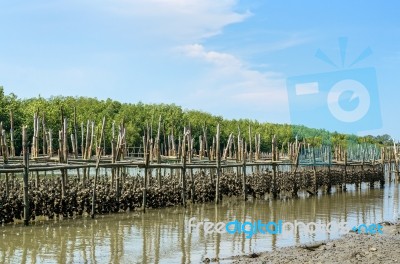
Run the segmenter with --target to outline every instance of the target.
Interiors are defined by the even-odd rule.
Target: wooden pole
[[[385,157],[386,159],[385,154],[385,147],[382,147],[381,150],[381,158],[382,176],[380,183],[381,189],[384,185],[385,179]]]
[[[394,162],[395,168],[395,181],[398,181],[399,179],[399,155],[397,151],[397,147],[395,142],[393,140],[394,148],[394,156],[395,164]]]
[[[84,159],[87,159],[91,157],[88,157],[89,142],[90,136],[90,122],[88,119],[87,121],[86,133],[85,148],[85,153],[81,155],[85,156],[84,157]]]
[[[101,132],[99,143],[96,152],[96,165],[94,181],[93,187],[92,200],[92,207],[91,218],[93,219],[95,216],[95,209],[96,195],[97,181],[99,170],[99,166],[101,158],[102,149],[101,145],[102,139],[104,135],[105,119],[105,117],[103,117]]]
[[[6,143],[6,132],[1,127],[0,134],[0,142],[3,158],[4,165],[8,163],[8,153]]]
[[[64,118],[63,127],[63,134],[62,132],[63,140],[63,161],[64,163],[68,163],[68,141],[67,124],[67,118]],[[64,184],[67,185],[68,173],[68,172],[65,168],[62,172],[63,180],[64,180]]]
[[[157,164],[161,164],[161,124],[162,118],[160,114],[159,119],[157,132],[156,145],[156,150],[157,160]],[[159,187],[163,186],[162,185],[161,172],[161,168],[157,169],[157,178]]]
[[[145,213],[147,202],[147,196],[148,178],[148,169],[150,157],[149,156],[149,139],[146,139],[146,136],[143,136],[146,142],[146,146],[144,149],[145,164],[144,173],[144,182],[143,195],[143,199],[142,208]]]
[[[277,166],[274,162],[272,165],[273,170],[273,174],[272,193],[274,198],[277,198],[277,179],[276,181],[277,170],[276,166]],[[273,162],[277,160],[277,147],[276,136],[274,135],[272,139],[272,160]]]
[[[23,126],[22,130],[22,134],[23,162],[24,169],[23,178],[24,198],[24,223],[27,227],[29,225],[30,213],[29,207],[28,186],[29,165],[29,156],[27,142],[27,135],[26,128],[27,127]]]
[[[220,194],[219,192],[220,186],[221,168],[221,164],[220,145],[220,124],[217,125],[216,143],[216,159],[217,167],[216,165],[217,170],[216,185],[216,192],[215,203],[218,204],[219,202],[219,198]]]
[[[182,184],[182,202],[184,207],[186,207],[186,161],[187,157],[186,146],[186,142],[187,134],[186,127],[185,129],[182,141],[182,166],[181,170]]]
[[[87,157],[89,159],[91,159],[92,154],[92,150],[94,138],[94,121],[92,121],[91,124],[91,128],[90,143],[88,148],[88,152]]]
[[[252,147],[252,138],[251,127],[249,124],[249,162],[252,162],[253,158]]]
[[[207,127],[204,123],[203,128],[203,139],[204,143],[203,141],[205,147],[204,150],[205,151],[204,156],[206,155],[207,152],[207,158],[208,157],[210,161],[210,154],[208,152],[209,151],[208,147],[207,132]]]
[[[246,196],[246,158],[247,158],[243,147],[244,145],[242,141],[241,143],[241,148],[237,151],[240,151],[241,152],[242,162],[243,163],[242,168],[243,172],[242,173],[242,191],[244,200],[246,201],[247,197]]]
[[[228,152],[231,145],[231,143],[233,140],[233,133],[231,133],[228,139],[228,141],[224,151],[223,158],[225,160],[226,160],[228,156]]]
[[[114,164],[116,160],[116,156],[115,135],[115,123],[113,120],[112,127],[112,134],[111,145],[112,163]],[[111,184],[111,188],[114,188],[115,183],[115,168],[112,168]],[[116,189],[117,190],[118,190],[117,186]],[[117,195],[118,197],[118,193],[117,191]]]
[[[11,147],[11,151],[10,155],[11,157],[15,157],[15,153],[14,136],[14,124],[13,113],[10,109],[10,133]]]
[[[331,147],[328,147],[328,176],[327,174],[328,178],[328,185],[327,192],[330,193],[331,193],[332,182],[331,171],[331,165],[332,155],[332,151]]]
[[[188,143],[189,155],[189,164],[193,163],[192,162],[192,159],[194,139],[192,139],[191,129],[189,128],[187,139]],[[189,176],[191,180],[191,198],[193,204],[196,199],[195,188],[194,182],[193,171],[193,170],[191,167],[189,170]]]
[[[312,152],[313,168],[313,194],[316,195],[317,193],[317,180],[316,165],[315,150],[315,146],[312,147]]]
[[[48,153],[49,157],[52,157],[53,153],[52,140],[53,140],[52,135],[52,131],[53,130],[49,129],[48,134]]]
[[[347,160],[348,156],[347,149],[345,149],[344,152],[344,173],[343,186],[343,190],[346,191],[347,189],[346,183],[347,181]]]
[[[43,150],[42,152],[44,156],[45,155],[46,155],[48,150],[47,147],[47,138],[45,119],[45,114],[43,114],[42,121],[42,135],[43,139],[42,137],[43,147],[42,145]]]
[[[81,122],[81,151],[82,159],[84,159],[85,153],[84,155],[85,151],[84,146],[85,142],[84,131],[84,124],[85,123]]]
[[[76,107],[74,107],[74,139],[76,139],[72,141],[72,145],[73,145],[75,150],[74,151],[74,155],[75,159],[78,158],[78,143],[77,126],[77,120]]]

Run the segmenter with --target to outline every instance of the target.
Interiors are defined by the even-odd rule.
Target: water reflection
[[[205,204],[188,206],[186,209],[178,207],[165,209],[149,210],[144,214],[137,212],[99,217],[95,220],[82,218],[71,220],[38,222],[30,227],[24,227],[20,224],[7,225],[0,228],[0,263],[7,263],[112,263],[198,263],[205,258],[221,258],[261,251],[312,241],[338,237],[336,233],[330,237],[326,234],[303,234],[298,232],[295,236],[286,238],[274,235],[258,234],[249,239],[245,239],[245,234],[219,234],[189,233],[186,227],[186,221],[194,216],[200,221],[207,219],[214,222],[238,220],[242,222],[260,220],[264,222],[281,220],[290,221],[317,222],[346,221],[354,225],[362,223],[373,223],[397,219],[400,207],[399,184],[388,183],[384,189],[369,189],[366,184],[362,189],[349,189],[347,193],[333,191],[332,195],[324,195],[312,198],[269,201],[256,200],[244,202],[238,199],[225,200],[221,205]]]

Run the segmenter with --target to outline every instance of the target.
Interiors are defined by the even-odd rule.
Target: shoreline
[[[229,261],[230,260],[234,263],[326,263],[400,263],[400,222],[395,223],[383,222],[383,234],[377,234],[373,235],[367,234],[360,234],[351,232],[338,239],[317,242],[307,245],[300,245],[282,248],[272,251],[259,253],[255,252],[248,255],[236,256],[219,260]]]

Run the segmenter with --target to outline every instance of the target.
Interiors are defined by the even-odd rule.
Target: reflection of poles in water
[[[400,199],[398,189],[398,185],[394,185],[393,188],[394,189],[392,197],[393,197],[393,215],[394,221],[398,221],[400,218],[399,212],[400,206],[400,202],[399,204]]]
[[[86,240],[87,240],[86,238],[82,238],[82,243],[81,245],[83,257],[83,262],[86,263],[88,262],[87,253],[87,249]],[[84,229],[86,229],[86,225],[84,225]]]
[[[180,243],[180,248],[182,255],[181,259],[181,263],[185,263],[187,262],[187,258],[185,248],[185,231],[184,217],[184,213],[182,214],[177,214],[179,215],[178,220],[178,239]],[[184,210],[186,209],[181,209]]]
[[[145,217],[144,212],[141,213],[142,217],[142,241],[143,239],[142,247],[142,263],[148,263],[147,254],[148,256],[147,247],[147,235],[146,228]]]
[[[112,229],[110,231],[110,259],[111,263],[120,263],[120,259],[123,253],[123,242],[124,236],[119,235],[123,233],[123,231],[124,230],[119,230],[124,227],[120,225],[120,221],[113,222],[113,221],[108,223],[109,226],[112,225]]]
[[[118,258],[118,251],[117,246],[118,236],[118,227],[117,225],[113,225],[113,227],[117,227],[117,228],[113,228],[113,231],[111,231],[110,240],[110,262],[113,263],[119,263]]]
[[[361,208],[362,212],[361,211],[362,219],[362,223],[367,223],[366,210],[367,212],[366,204],[363,200],[362,198],[361,187],[360,189],[356,189],[356,193],[358,194],[358,200],[359,200],[361,204]],[[372,221],[376,220],[374,215],[374,219]],[[375,207],[373,204],[370,206]],[[375,214],[375,210],[373,210],[374,214]],[[368,192],[368,188],[366,191]]]
[[[109,253],[110,251],[110,263],[119,263],[118,248],[118,243],[119,229],[118,227],[119,221],[116,223],[109,223],[109,225],[113,225],[112,226],[110,230],[110,240],[109,244],[110,248]]]
[[[311,218],[312,222],[316,222],[316,208],[317,196],[314,196],[308,199],[312,199],[311,204]],[[308,238],[311,242],[314,238],[315,240],[315,234],[312,233],[314,232],[306,232],[309,236]],[[309,230],[308,226],[307,228],[306,226],[306,230]]]
[[[68,239],[64,239],[66,240],[66,244],[70,244],[67,242],[70,241],[71,242],[71,246],[69,248],[69,261],[72,262],[74,261],[74,255],[76,246],[77,236],[76,238],[76,233],[77,229],[75,228],[70,228],[72,229],[68,229]]]
[[[395,191],[397,186],[398,188],[397,184],[392,184],[392,182],[389,182],[387,186],[384,190],[383,198],[382,203],[382,208],[387,210],[389,213],[392,209],[393,211],[393,217],[397,216],[396,215],[395,210],[396,212],[396,208]],[[383,213],[383,209],[382,211],[381,220],[383,221],[384,214]],[[395,221],[398,219],[394,218]],[[393,205],[393,210],[392,208]],[[393,187],[393,191],[392,189]]]
[[[30,243],[30,244],[32,247],[31,253],[30,255],[31,263],[35,264],[37,259],[38,251],[37,253],[40,244],[34,243]],[[37,233],[32,230],[31,230],[33,235],[30,239],[31,241],[29,242],[36,241],[37,241]],[[44,235],[44,231],[45,230],[41,229],[39,234],[42,235]],[[25,235],[26,229],[23,233],[25,237]],[[3,261],[2,263],[4,263]],[[22,261],[21,263],[23,263]]]
[[[0,258],[1,262],[2,263],[6,263],[6,259],[7,253],[5,249],[3,252],[0,251],[1,260]],[[9,254],[7,258],[9,259],[11,257],[8,257],[12,254]]]
[[[271,215],[271,218],[270,219],[276,223],[277,222],[276,215],[276,211],[273,206],[272,203],[269,203],[269,211]],[[272,235],[271,238],[271,246],[274,250],[276,248],[277,240],[277,235]]]
[[[57,256],[57,262],[60,263],[66,263],[65,254],[65,249],[63,241],[63,234],[61,233],[62,229],[60,228],[59,228],[56,235],[57,235],[57,242],[59,245],[59,254]]]
[[[216,236],[216,245],[215,243],[216,249],[215,256],[218,260],[219,259],[220,251],[221,238],[221,234],[219,233],[215,233],[212,235]],[[216,204],[215,203],[214,208],[215,208],[214,213],[215,214],[214,223],[218,223],[219,222],[218,211],[218,205]]]
[[[117,227],[116,229],[117,231],[115,235],[116,235],[116,254],[118,257],[116,262],[113,263],[120,263],[120,260],[121,258],[124,254],[124,236],[120,234],[124,234],[124,226],[123,224],[122,226],[120,221],[117,222]]]
[[[342,204],[344,204],[344,219],[346,223],[348,220],[347,204],[347,194],[342,194],[343,199],[342,200]]]
[[[244,223],[246,220],[246,214],[247,216],[246,210],[247,212],[246,202],[244,202],[246,201],[242,202],[242,221],[240,222]],[[246,238],[245,237],[245,233],[242,233],[241,242],[242,242],[241,245],[241,252],[244,253],[245,251],[245,242]]]
[[[91,223],[91,241],[90,245],[91,253],[91,258],[94,264],[95,262],[96,264],[96,253],[95,255],[96,250],[95,246],[96,246],[95,240],[94,227],[94,223]]]
[[[22,244],[23,248],[22,257],[21,263],[27,263],[27,256],[28,246],[26,242],[26,234],[27,233],[23,232],[23,240],[22,238],[23,242]],[[11,258],[11,255],[10,256]]]
[[[396,198],[397,204],[397,213],[395,214],[396,218],[395,220],[397,221],[400,220],[400,214],[399,216],[400,206],[400,200],[399,187],[396,185],[394,189],[395,189],[395,192],[394,196],[396,196],[395,194],[397,194],[397,199]]]
[[[328,201],[327,204],[327,208],[328,220],[325,224],[331,223],[332,221],[332,212],[331,214],[332,206],[332,200],[334,196],[330,196],[328,199],[324,199]],[[331,232],[327,233],[327,238],[328,240],[331,239],[331,233],[329,233]]]
[[[159,263],[160,261],[160,250],[161,232],[161,224],[162,223],[158,222],[156,224],[156,230],[155,247],[155,258],[154,263]],[[157,213],[159,214],[157,218],[158,219],[162,219],[160,215],[160,212]],[[116,263],[120,263],[118,262],[113,262]]]
[[[187,245],[185,253],[187,256],[187,260],[188,258],[189,262],[191,261],[191,257],[192,243],[192,232],[197,232],[196,230],[192,230],[190,231],[187,229],[185,228],[187,227],[185,224],[185,218],[184,221],[184,229],[186,234],[187,232],[187,236],[186,243]],[[187,218],[189,219],[192,217],[194,217],[193,209],[193,205],[192,204],[189,208],[189,213]],[[203,219],[203,216],[201,216],[201,219]]]

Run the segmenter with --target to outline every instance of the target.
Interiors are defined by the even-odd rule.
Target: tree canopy
[[[10,112],[13,113],[16,148],[20,150],[22,125],[28,125],[28,137],[33,134],[33,119],[34,113],[45,119],[47,128],[57,132],[61,127],[61,116],[68,118],[70,132],[72,132],[74,117],[74,108],[76,108],[78,129],[80,134],[82,124],[86,125],[88,119],[100,125],[103,116],[107,118],[105,140],[110,143],[111,138],[111,128],[113,121],[117,124],[124,122],[126,128],[127,142],[130,146],[139,146],[147,127],[152,127],[152,136],[156,136],[159,117],[163,118],[161,133],[166,134],[174,133],[176,137],[182,135],[184,127],[190,127],[193,136],[196,140],[203,132],[203,127],[207,126],[208,140],[212,143],[212,137],[216,132],[216,127],[219,122],[221,129],[221,144],[226,143],[231,132],[237,135],[239,130],[246,141],[249,141],[249,125],[252,129],[252,142],[256,134],[260,134],[262,151],[269,151],[271,147],[271,142],[273,135],[277,135],[278,143],[281,147],[289,142],[293,142],[296,137],[300,140],[305,140],[314,145],[328,144],[346,144],[346,141],[384,145],[392,144],[391,136],[387,135],[358,137],[354,135],[348,135],[321,129],[315,129],[297,125],[264,123],[248,119],[227,119],[197,110],[187,110],[174,104],[145,104],[141,102],[133,103],[121,103],[112,99],[100,100],[96,98],[63,96],[54,96],[46,99],[41,97],[22,99],[13,94],[5,95],[2,87],[0,87],[0,121],[6,131],[10,129]]]

